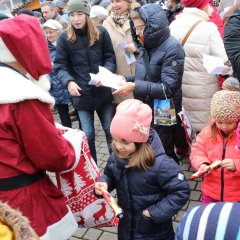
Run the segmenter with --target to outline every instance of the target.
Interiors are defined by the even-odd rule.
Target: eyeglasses
[[[135,32],[138,31],[142,31],[140,32],[144,31],[146,25],[141,25],[139,26],[133,27],[133,28]]]
[[[45,34],[48,35],[52,35],[56,33],[58,31],[54,30],[50,31],[52,30],[48,31],[50,30],[45,30]]]

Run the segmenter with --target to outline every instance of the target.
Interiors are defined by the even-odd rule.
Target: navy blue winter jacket
[[[67,104],[71,103],[71,97],[68,91],[63,85],[63,83],[59,80],[57,75],[57,71],[53,69],[53,71],[49,74],[50,78],[51,87],[50,90],[50,94],[54,97],[56,105],[57,104]],[[54,46],[49,40],[48,42],[48,47],[50,54],[51,60],[53,63],[55,58],[56,52],[56,46]]]
[[[99,180],[101,182],[107,182],[109,192],[116,188],[117,193],[118,203],[124,212],[124,216],[120,221],[118,231],[118,240],[170,240],[174,239],[174,234],[172,224],[172,218],[187,202],[190,193],[189,186],[182,171],[175,161],[167,156],[164,152],[160,139],[154,129],[151,129],[150,136],[148,141],[153,148],[156,154],[156,162],[147,170],[141,170],[137,168],[126,169],[125,166],[127,163],[128,159],[119,159],[113,151],[107,163],[104,173]],[[145,217],[141,212],[146,209],[149,210],[151,217]]]
[[[224,30],[224,46],[228,57],[231,63],[233,68],[234,76],[235,77],[240,81],[240,10],[239,8],[234,11],[234,13],[230,15],[229,19],[226,24]]]
[[[66,88],[68,82],[72,80],[77,83],[82,90],[80,91],[81,95],[80,97],[72,97],[74,108],[82,110],[95,110],[106,104],[111,104],[112,100],[112,96],[111,89],[106,87],[96,87],[88,84],[90,77],[89,73],[93,73],[95,74],[99,72],[99,66],[105,67],[112,72],[115,72],[116,68],[116,59],[111,40],[109,35],[106,29],[99,26],[100,34],[99,40],[96,41],[93,46],[89,47],[89,38],[86,29],[80,30],[75,30],[78,39],[73,43],[67,40],[67,31],[63,32],[58,39],[56,55],[54,67],[58,72],[58,76]]]
[[[182,110],[182,79],[184,68],[184,51],[181,45],[174,37],[170,36],[170,31],[168,21],[165,13],[158,4],[146,4],[139,9],[139,13],[146,25],[144,32],[144,47],[140,52],[136,65],[135,76],[135,85],[134,97],[148,104],[153,108],[153,99],[165,99],[164,89],[168,99],[173,98],[175,108],[177,113]],[[153,76],[153,82],[151,82],[147,76],[143,58],[146,51],[148,53],[149,57],[150,70]]]

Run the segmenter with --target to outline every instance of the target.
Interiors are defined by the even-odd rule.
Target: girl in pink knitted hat
[[[237,140],[236,133],[237,126],[240,118],[240,100],[239,83],[237,79],[232,78],[225,81],[223,86],[225,90],[219,91],[213,95],[211,103],[211,110],[212,122],[198,134],[195,144],[192,145],[192,151],[190,156],[190,160],[193,168],[197,170],[204,170],[209,165],[221,159],[221,167],[211,171],[208,175],[203,178],[202,187],[202,200],[203,204],[220,201],[236,201],[240,202],[240,151],[236,145]],[[236,91],[236,87],[232,84],[235,82],[239,91]]]
[[[95,186],[96,193],[102,195],[102,188],[106,189],[111,192],[115,188],[117,192],[118,203],[123,210],[124,216],[120,220],[118,228],[118,240],[162,239],[166,240],[174,239],[174,234],[172,224],[172,218],[186,203],[189,197],[189,186],[182,171],[175,161],[164,153],[163,147],[157,133],[150,126],[152,119],[152,111],[150,107],[139,100],[133,99],[129,99],[119,104],[111,124],[110,129],[113,139],[113,152],[108,161],[103,174]]]

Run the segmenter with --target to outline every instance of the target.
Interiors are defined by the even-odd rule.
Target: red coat
[[[202,130],[198,135],[196,141],[192,146],[192,149],[190,157],[191,164],[194,169],[198,170],[201,164],[206,163],[210,164],[218,160],[222,160],[223,150],[225,142],[226,146],[225,155],[224,159],[229,158],[233,159],[236,167],[236,171],[232,171],[225,169],[220,168],[212,171],[209,175],[203,178],[202,187],[202,192],[206,195],[216,200],[221,201],[221,189],[223,192],[223,201],[240,201],[240,151],[236,145],[237,140],[236,136],[236,132],[229,136],[227,140],[224,141],[221,134],[218,131],[216,135],[216,139],[214,142],[211,138],[212,131],[210,125]],[[224,178],[221,181],[221,176]]]
[[[217,27],[219,32],[222,39],[224,39],[224,26],[223,21],[219,14],[218,15],[217,10],[215,6],[212,6],[210,5],[208,6],[212,8],[212,13],[209,17],[209,22],[213,22]]]
[[[35,173],[41,170],[45,170],[55,172],[66,170],[72,167],[76,161],[74,145],[61,136],[55,126],[53,116],[49,105],[54,103],[50,95],[26,79],[18,73],[5,67],[0,67],[0,73],[1,77],[0,86],[0,111],[1,115],[0,120],[0,178],[8,178],[20,175],[24,173],[29,174]],[[51,181],[47,176],[34,183],[25,187],[8,191],[0,191],[0,200],[8,202],[14,208],[21,210],[24,215],[29,218],[32,227],[41,238],[45,240],[65,240],[69,238],[77,228],[76,222],[67,207],[62,193]]]

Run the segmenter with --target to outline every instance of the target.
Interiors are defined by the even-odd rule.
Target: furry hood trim
[[[11,228],[14,233],[14,239],[19,240],[34,240],[38,239],[35,234],[29,223],[28,219],[21,214],[22,213],[12,208],[7,204],[2,202],[0,202],[0,223],[6,224],[7,226]]]

